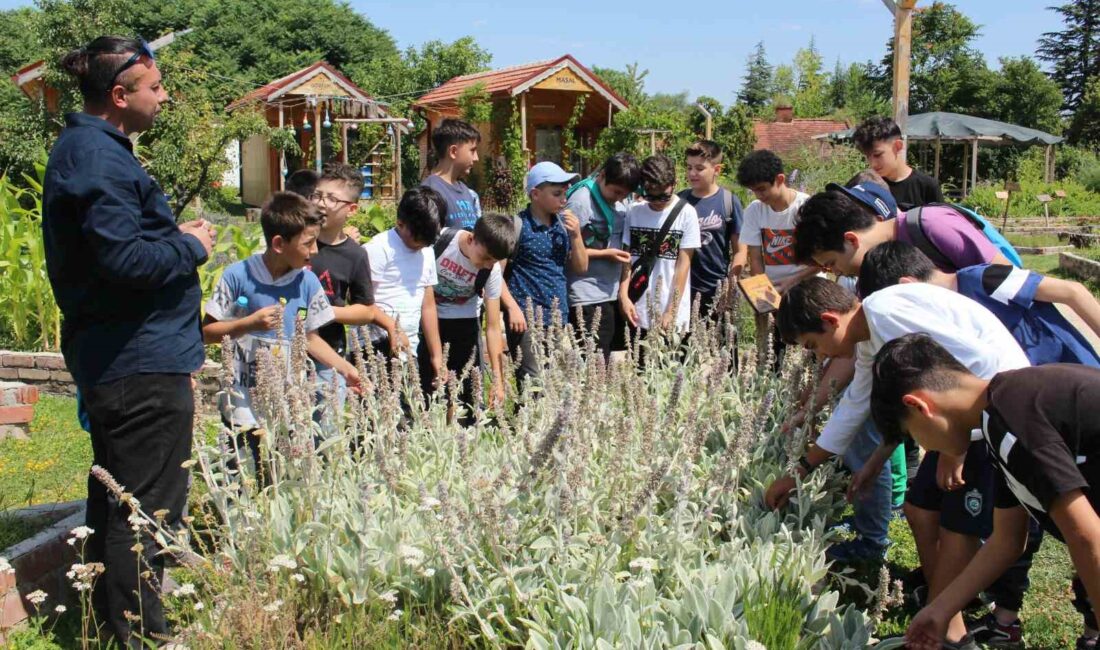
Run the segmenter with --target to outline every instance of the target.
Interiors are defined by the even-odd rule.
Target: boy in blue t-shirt
[[[468,122],[456,119],[446,119],[430,131],[435,162],[431,173],[423,180],[422,185],[438,192],[446,200],[447,210],[440,224],[440,228],[450,227],[472,231],[475,223],[482,213],[479,196],[463,182],[479,159],[477,149],[481,140],[481,133]]]
[[[1082,333],[1065,318],[1055,305],[1059,303],[1066,305],[1096,333],[1100,335],[1100,302],[1080,283],[1051,278],[1009,265],[985,264],[963,268],[954,273],[946,273],[937,269],[931,260],[912,244],[895,241],[880,244],[865,254],[860,270],[858,287],[860,295],[865,296],[885,287],[907,282],[926,282],[950,289],[977,302],[994,314],[1013,335],[1032,364],[1071,363],[1100,368],[1100,356]],[[968,630],[978,642],[989,643],[997,642],[1016,643],[1023,637],[1018,615],[1029,583],[1028,572],[1044,535],[1042,529],[1033,520],[1026,550],[1019,560],[986,591],[995,604],[992,611],[976,621],[968,621]]]
[[[356,369],[328,345],[319,333],[320,328],[334,320],[333,310],[316,275],[305,268],[317,250],[316,242],[323,216],[320,209],[302,197],[288,192],[277,192],[262,206],[261,223],[267,245],[267,250],[227,267],[206,306],[203,327],[204,341],[209,344],[220,343],[225,335],[235,339],[236,375],[232,393],[221,398],[219,406],[225,423],[235,432],[248,432],[258,428],[259,424],[252,409],[251,389],[255,387],[256,354],[263,348],[271,349],[288,358],[297,318],[303,318],[309,355],[317,361],[333,368],[354,388],[358,386],[359,378]],[[283,310],[282,331],[275,331],[280,308]]]

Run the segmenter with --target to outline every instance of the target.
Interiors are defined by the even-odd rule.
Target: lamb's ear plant
[[[690,338],[674,332],[633,345],[623,361],[605,365],[591,340],[596,327],[579,336],[556,317],[546,326],[531,312],[535,359],[545,370],[518,395],[509,387],[511,409],[476,410],[476,424],[463,430],[449,414],[444,390],[423,397],[414,365],[375,357],[352,335],[355,364],[369,384],[363,395],[349,395],[343,432],[334,433],[313,425],[314,373],[298,347],[289,364],[261,354],[253,398],[262,429],[261,457],[270,470],[264,481],[256,480],[253,466],[234,470],[225,449],[196,435],[197,517],[206,567],[191,571],[197,594],[180,612],[188,647],[279,647],[346,638],[352,621],[360,644],[396,639],[441,640],[457,645],[545,648],[577,647],[830,648],[864,647],[870,637],[866,615],[837,603],[837,593],[828,590],[824,551],[834,535],[826,524],[843,510],[842,492],[828,467],[803,481],[791,506],[777,513],[762,507],[764,487],[787,467],[796,449],[778,430],[794,395],[806,385],[808,359],[792,348],[778,374],[740,331],[747,317],[735,292],[717,303],[729,308],[719,322],[695,320]],[[645,369],[635,369],[639,353],[645,354]],[[456,386],[473,368],[449,380]]]

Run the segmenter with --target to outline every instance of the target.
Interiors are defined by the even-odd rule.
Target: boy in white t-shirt
[[[817,269],[797,264],[794,252],[794,233],[799,209],[809,196],[786,185],[786,177],[781,159],[770,150],[759,150],[751,153],[740,162],[737,174],[738,183],[752,192],[756,199],[744,210],[739,243],[748,247],[748,259],[751,275],[766,274],[780,294],[784,294],[798,282],[817,273]],[[757,332],[769,332],[770,325],[767,315],[756,316]],[[773,342],[778,358],[783,346],[776,336]],[[758,342],[766,341],[766,336],[760,336]]]
[[[503,335],[500,306],[503,282],[499,261],[509,259],[516,245],[517,236],[514,218],[490,212],[477,219],[472,232],[455,228],[445,228],[434,246],[438,282],[434,291],[437,303],[441,343],[449,347],[445,368],[460,376],[471,361],[476,368],[479,364],[481,324],[479,308],[483,306],[485,315],[485,338],[491,372],[490,406],[497,407],[503,404],[505,395],[503,369]],[[474,424],[474,399],[480,400],[482,387],[475,384],[473,375],[466,375],[456,399],[466,409],[458,418],[463,427]],[[427,356],[427,347],[422,340],[419,352],[422,386],[428,392],[435,378]]]
[[[623,245],[631,254],[631,264],[624,264],[619,293],[623,314],[633,326],[639,328],[643,337],[652,329],[686,332],[690,325],[690,276],[692,255],[701,245],[698,217],[693,207],[674,193],[676,181],[675,164],[667,156],[659,154],[648,158],[642,163],[641,178],[644,201],[632,206],[626,216],[623,235]],[[645,291],[636,302],[630,299],[631,265],[641,257],[653,254],[655,246],[656,252]],[[662,241],[656,241],[664,224],[671,216],[673,220]]]
[[[431,367],[438,373],[444,368],[433,287],[437,282],[435,259],[431,247],[439,233],[442,215],[446,214],[447,206],[442,196],[433,189],[421,186],[406,191],[398,205],[396,226],[373,237],[364,247],[368,256],[376,306],[398,322],[397,334],[403,339],[393,349],[400,350],[399,357],[404,358],[407,352],[417,350],[422,327]],[[391,348],[384,329],[371,325],[371,339],[375,350],[389,356]]]

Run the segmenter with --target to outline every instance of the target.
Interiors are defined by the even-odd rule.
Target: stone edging
[[[1100,262],[1085,258],[1075,254],[1066,252],[1059,253],[1059,268],[1067,271],[1077,277],[1083,279],[1090,279],[1096,281],[1100,281]]]

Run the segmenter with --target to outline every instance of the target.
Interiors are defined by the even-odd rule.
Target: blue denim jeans
[[[320,425],[325,437],[341,432],[347,390],[345,378],[331,367],[315,361],[317,377],[317,389],[315,395],[315,407],[312,420]],[[335,378],[336,383],[335,410],[332,408],[333,404],[326,400],[325,395],[326,386],[330,386]]]
[[[892,515],[892,466],[887,462],[872,484],[868,485],[853,505],[854,510],[853,525],[856,532],[865,539],[880,545],[888,544],[888,528]],[[869,418],[853,439],[848,449],[843,456],[843,463],[854,473],[861,469],[881,442],[881,436],[874,427]]]

